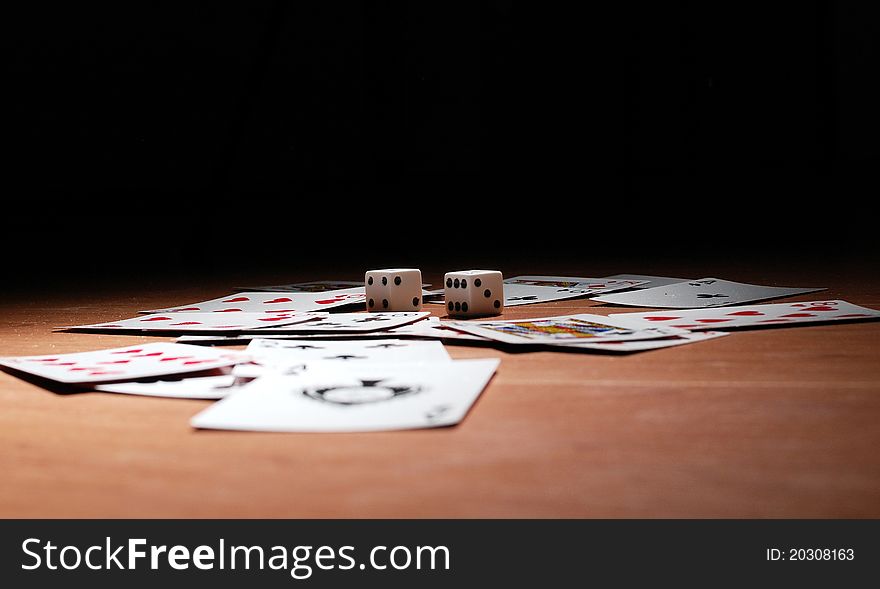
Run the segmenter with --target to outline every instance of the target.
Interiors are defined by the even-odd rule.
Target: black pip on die
[[[396,312],[417,311],[421,310],[422,300],[422,284],[421,271],[417,269],[384,269],[382,270],[370,270],[365,273],[365,286],[367,310],[373,312]]]
[[[444,279],[444,288],[447,311],[450,316],[468,316],[497,315],[501,313],[504,305],[503,278],[501,271],[479,270],[469,270],[446,273]]]

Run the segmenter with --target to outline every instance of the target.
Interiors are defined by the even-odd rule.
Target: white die
[[[373,312],[391,312],[420,311],[422,304],[422,284],[421,271],[417,269],[385,269],[381,270],[370,270],[365,273],[365,285],[367,310]]]
[[[504,309],[503,277],[501,271],[481,270],[469,270],[446,273],[444,279],[444,292],[447,309],[449,316],[466,316],[499,315]]]

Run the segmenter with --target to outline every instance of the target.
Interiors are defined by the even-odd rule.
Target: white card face
[[[247,350],[254,364],[241,364],[235,367],[234,374],[241,378],[256,378],[272,373],[299,374],[316,363],[333,363],[343,367],[348,365],[374,363],[382,364],[422,362],[446,362],[452,360],[441,343],[434,341],[406,341],[394,339],[373,339],[354,341],[339,341],[256,339],[249,343]]]
[[[623,353],[652,350],[679,346],[719,338],[730,334],[723,332],[708,331],[710,332],[689,333],[679,336],[660,339],[633,341],[599,342],[567,345],[568,348],[592,350]]]
[[[429,317],[412,324],[391,330],[390,333],[398,337],[415,337],[456,340],[489,341],[485,338],[462,332],[449,327],[437,317]]]
[[[727,306],[760,300],[797,295],[824,290],[823,288],[795,288],[775,287],[738,283],[715,278],[704,278],[696,280],[630,292],[604,295],[592,298],[592,300],[612,304],[645,307],[685,309]]]
[[[268,326],[260,329],[260,333],[305,333],[320,334],[339,333],[356,334],[391,329],[412,323],[429,316],[429,312],[394,312],[376,313],[337,313],[318,320],[291,326],[285,325]]]
[[[664,325],[691,330],[701,330],[725,328],[787,326],[820,322],[849,321],[868,320],[880,318],[880,311],[855,305],[842,300],[768,304],[678,311],[664,311],[640,313],[619,313],[610,315],[615,319],[623,321],[637,328]]]
[[[328,280],[313,281],[279,285],[240,287],[235,287],[234,290],[238,291],[261,292],[304,292],[321,293],[329,291],[348,289],[355,287],[364,287],[364,281]]]
[[[607,279],[614,279],[638,281],[642,281],[644,283],[630,288],[640,290],[650,288],[691,281],[691,278],[679,278],[648,275],[628,274],[619,274],[605,277]]]
[[[134,380],[143,378],[204,371],[229,366],[246,361],[247,356],[240,352],[174,343],[160,342],[125,347],[67,354],[0,358],[0,365],[15,369],[29,374],[63,383],[90,383]]]
[[[188,378],[180,380],[163,380],[152,382],[127,382],[99,385],[94,387],[97,391],[146,396],[189,399],[220,399],[238,390],[241,385],[236,386],[236,377],[230,373],[225,375]]]
[[[415,322],[399,327],[381,331],[350,333],[346,332],[332,333],[298,333],[280,334],[274,333],[270,330],[263,330],[259,333],[253,332],[248,334],[230,335],[186,335],[179,337],[176,341],[183,343],[192,343],[222,345],[228,345],[246,343],[255,338],[288,340],[293,339],[339,339],[356,337],[361,338],[427,338],[449,340],[489,341],[484,338],[456,330],[449,327],[437,317],[426,317]],[[332,317],[340,316],[337,314]]]
[[[364,288],[364,281],[326,280],[320,280],[305,282],[280,285],[245,287],[233,287],[237,291],[264,292],[303,292],[320,293],[324,292],[348,289],[355,287]],[[424,284],[423,287],[431,286],[428,284]]]
[[[245,312],[225,313],[161,313],[139,316],[127,319],[97,324],[74,326],[65,329],[85,331],[167,332],[171,333],[192,332],[236,332],[272,326],[301,324],[310,321],[322,319],[323,315],[304,313],[249,313]]]
[[[661,329],[644,328],[633,328],[631,324],[618,319],[588,314],[572,315],[541,318],[498,321],[453,321],[445,322],[451,327],[492,340],[515,344],[542,344],[563,345],[587,342],[638,340],[653,339],[687,334],[685,330],[665,327]]]
[[[514,306],[574,298],[626,289],[642,284],[642,281],[578,277],[552,276],[530,276],[513,277],[504,280],[504,286],[505,306]]]
[[[371,362],[386,363],[409,362],[443,362],[451,359],[441,343],[433,341],[407,341],[396,339],[382,339],[354,341],[282,340],[274,339],[270,340],[256,339],[251,341],[246,350],[253,362],[266,366],[279,366],[316,362],[366,363]]]
[[[363,285],[359,287],[325,292],[286,293],[268,292],[242,292],[211,300],[168,308],[145,311],[141,313],[208,312],[236,312],[281,313],[315,312],[346,305],[364,303],[365,292]]]
[[[499,361],[495,359],[450,361],[439,363],[350,366],[345,369],[314,367],[297,376],[269,376],[261,378],[246,386],[240,392],[225,398],[194,417],[190,423],[197,428],[260,431],[303,432],[355,432],[425,428],[454,425],[462,420],[496,371]]]

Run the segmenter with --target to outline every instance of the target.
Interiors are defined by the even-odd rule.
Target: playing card
[[[233,287],[237,291],[264,292],[308,292],[317,293],[337,290],[348,289],[354,287],[364,287],[364,281],[326,280],[313,281],[280,285],[241,287]],[[424,288],[431,285],[423,284]]]
[[[604,277],[606,279],[613,279],[639,281],[643,283],[630,288],[639,290],[683,282],[694,280],[690,278],[678,278],[648,275],[628,274],[618,274],[616,275]]]
[[[462,332],[447,326],[436,317],[428,317],[412,324],[390,330],[389,334],[398,337],[417,337],[450,340],[489,341],[485,338]]]
[[[727,306],[747,302],[797,295],[824,290],[824,288],[797,288],[775,287],[740,283],[714,278],[702,279],[623,293],[610,294],[594,297],[591,300],[607,303],[632,306],[682,309]]]
[[[518,276],[504,280],[505,306],[514,306],[574,298],[626,289],[640,285],[644,281],[577,277],[553,276]]]
[[[236,332],[270,326],[301,324],[310,321],[323,319],[323,315],[306,313],[259,313],[239,312],[233,313],[189,312],[187,313],[161,313],[137,316],[132,318],[96,324],[73,326],[59,329],[82,331],[166,332],[172,333],[189,332]]]
[[[376,312],[372,313],[337,313],[319,320],[295,325],[275,325],[258,329],[260,334],[281,333],[310,333],[315,334],[344,333],[353,334],[392,329],[415,322],[428,316],[429,312]]]
[[[719,338],[730,334],[724,332],[708,331],[710,332],[688,333],[682,335],[659,339],[632,341],[619,341],[571,344],[566,348],[575,349],[581,349],[625,353],[658,349],[677,346]]]
[[[587,342],[641,340],[653,339],[687,334],[686,330],[665,328],[661,329],[641,328],[634,328],[625,321],[591,314],[570,315],[541,318],[498,321],[447,321],[447,325],[456,329],[493,340],[515,344],[534,344],[567,345],[579,342]]]
[[[842,300],[766,304],[669,312],[665,311],[640,313],[621,313],[611,314],[612,318],[622,321],[636,328],[660,325],[666,325],[683,329],[698,330],[728,328],[785,326],[821,322],[871,320],[880,317],[880,311],[855,305]]]
[[[162,380],[151,382],[125,382],[100,385],[96,385],[94,389],[100,391],[145,396],[191,399],[220,399],[238,390],[241,386],[233,374],[224,374],[224,375],[189,378],[170,380]]]
[[[202,302],[155,310],[141,311],[141,313],[202,312],[246,312],[269,313],[291,313],[319,311],[351,304],[364,304],[365,297],[364,286],[359,287],[323,292],[284,293],[262,292],[243,292]]]
[[[327,432],[377,431],[450,426],[461,421],[496,371],[499,361],[495,359],[483,360],[464,360],[422,364],[362,365],[348,365],[344,368],[315,366],[297,376],[267,376],[254,381],[235,394],[227,397],[195,416],[190,423],[197,428],[262,431]]]
[[[216,350],[212,348],[165,342],[158,342],[125,347],[74,353],[0,358],[0,365],[43,378],[63,383],[88,383],[135,380],[143,378],[210,370],[233,365],[247,360],[247,356],[240,352]]]
[[[429,362],[442,362],[449,361],[450,357],[441,343],[434,341],[405,341],[397,339],[384,339],[349,341],[338,341],[255,339],[249,343],[247,350],[254,364],[242,364],[236,367],[235,374],[240,377],[255,378],[271,372],[287,372],[289,368],[294,368],[298,371],[303,367],[318,362],[328,362],[342,364]]]
[[[241,287],[234,287],[234,291],[265,292],[306,292],[319,293],[365,286],[363,280],[356,281],[336,280],[318,280],[306,282],[278,285]]]

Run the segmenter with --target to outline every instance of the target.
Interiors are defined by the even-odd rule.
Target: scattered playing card
[[[639,281],[643,283],[630,288],[639,290],[690,281],[694,279],[688,278],[678,278],[648,275],[630,274],[619,274],[605,277],[605,279],[613,279]]]
[[[249,343],[247,350],[254,364],[242,364],[236,367],[235,375],[240,377],[255,378],[273,372],[285,373],[293,367],[298,373],[303,365],[307,366],[317,362],[328,362],[340,364],[361,364],[376,363],[383,364],[417,362],[444,362],[452,360],[440,342],[432,341],[405,341],[397,339],[386,339],[351,341],[338,341],[255,339]]]
[[[85,331],[166,332],[170,333],[191,332],[236,332],[270,326],[301,324],[306,322],[323,319],[323,315],[306,313],[256,313],[242,312],[230,313],[193,312],[189,313],[163,313],[147,315],[140,315],[136,317],[103,323],[68,327],[59,329]]]
[[[307,282],[266,286],[234,287],[234,291],[267,292],[309,292],[316,293],[347,289],[354,287],[364,287],[364,281],[326,280],[319,280]],[[424,284],[423,287],[428,287],[430,284]]]
[[[658,339],[638,341],[616,341],[610,342],[580,343],[568,345],[567,348],[576,349],[582,349],[602,351],[624,353],[643,351],[672,347],[719,338],[730,334],[725,332],[707,331],[709,332],[687,333],[682,335]]]
[[[146,396],[191,399],[220,399],[238,390],[241,385],[237,385],[237,378],[232,374],[224,374],[224,375],[189,378],[170,380],[162,380],[151,382],[127,382],[99,385],[94,387],[97,391]]]
[[[318,293],[337,290],[348,289],[354,287],[363,287],[364,283],[363,280],[356,281],[336,280],[318,280],[306,282],[278,285],[242,287],[234,287],[234,291],[265,292],[307,292]]]
[[[733,282],[715,278],[704,278],[702,279],[629,292],[604,295],[592,298],[592,300],[606,303],[631,306],[682,309],[726,306],[760,300],[797,295],[824,290],[824,288],[790,288],[755,285]]]
[[[859,306],[840,300],[767,304],[669,312],[665,311],[640,313],[617,313],[610,316],[637,328],[660,325],[666,325],[683,329],[694,330],[751,327],[787,326],[820,322],[852,321],[867,320],[880,318],[880,311]]]
[[[464,360],[422,364],[406,364],[329,367],[316,366],[296,376],[267,376],[254,381],[239,392],[227,397],[195,416],[190,423],[197,428],[261,431],[322,432],[345,432],[391,430],[449,426],[461,421],[496,371],[499,361],[495,359],[483,360]]]
[[[638,280],[624,280],[596,278],[554,276],[518,276],[504,280],[505,306],[514,306],[574,298],[626,289],[643,284]]]
[[[282,333],[310,333],[315,334],[344,333],[353,334],[392,329],[415,322],[428,316],[429,312],[414,312],[337,313],[319,320],[295,325],[283,325],[265,326],[254,332],[259,334]]]
[[[119,348],[64,354],[0,358],[0,365],[39,377],[63,383],[90,383],[134,380],[144,378],[192,372],[199,372],[229,366],[246,361],[247,356],[240,352],[216,350],[212,348],[174,343],[159,342]]]
[[[397,337],[417,337],[448,340],[489,341],[485,338],[462,332],[449,327],[437,317],[428,317],[412,324],[390,330],[388,334]]]
[[[449,321],[445,323],[456,329],[493,340],[515,344],[534,344],[567,345],[579,342],[621,341],[654,339],[672,336],[686,335],[686,330],[671,328],[656,329],[646,328],[634,328],[625,321],[591,314],[579,314],[553,317],[499,321]]]
[[[148,310],[141,313],[204,312],[247,312],[270,313],[294,313],[319,311],[347,305],[364,303],[365,297],[364,286],[323,292],[285,293],[261,292],[242,292],[206,301],[162,309]]]

